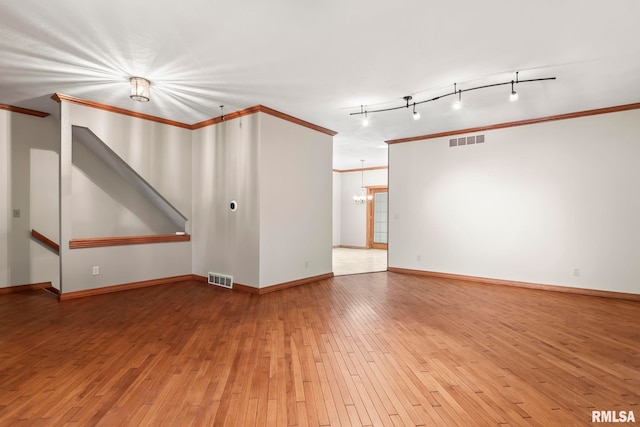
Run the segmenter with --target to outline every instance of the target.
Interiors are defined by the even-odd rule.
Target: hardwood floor
[[[352,426],[475,425],[548,426],[591,425],[591,410],[634,411],[637,420],[640,416],[640,303],[635,302],[385,273],[341,277],[263,295],[233,292],[194,282],[160,286],[61,302],[42,290],[0,296],[0,425],[121,425]]]

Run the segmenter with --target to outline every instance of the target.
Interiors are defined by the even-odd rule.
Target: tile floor
[[[336,276],[371,272],[386,271],[387,267],[387,251],[378,249],[362,249],[340,248],[333,248],[333,271]]]

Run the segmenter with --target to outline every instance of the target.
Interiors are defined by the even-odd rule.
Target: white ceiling
[[[640,0],[540,0],[533,2],[513,0],[396,0],[392,1],[336,0],[190,0],[120,0],[98,1],[76,0],[0,0],[0,103],[55,113],[58,105],[49,97],[56,92],[191,124],[220,115],[220,104],[228,112],[261,104],[338,132],[334,140],[334,168],[341,169],[359,168],[363,158],[367,167],[387,164],[385,140],[630,103],[640,102]],[[400,105],[404,95],[412,95],[417,102],[452,91],[454,81],[462,88],[511,80],[519,69],[521,79],[556,76],[558,80],[519,85],[520,101],[508,103],[509,86],[505,86],[462,94],[465,108],[457,112],[450,109],[451,98],[420,105],[421,121],[413,121],[409,110],[371,114],[372,124],[365,128],[357,116],[349,116],[363,105],[370,109]],[[128,77],[141,75],[152,81],[151,103],[137,103],[128,98]]]

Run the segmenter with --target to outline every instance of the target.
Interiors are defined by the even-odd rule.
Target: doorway
[[[379,249],[388,250],[388,186],[369,186],[367,189],[367,196],[370,196],[370,201],[367,205],[367,229],[366,233],[367,237],[366,241],[368,249]]]

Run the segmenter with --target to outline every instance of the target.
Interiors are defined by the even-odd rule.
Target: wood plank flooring
[[[48,426],[52,425],[285,426],[545,426],[591,425],[591,410],[634,411],[637,420],[640,416],[640,303],[386,273],[342,277],[258,296],[216,288],[195,281],[60,302],[42,290],[0,296],[0,425]]]

